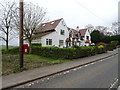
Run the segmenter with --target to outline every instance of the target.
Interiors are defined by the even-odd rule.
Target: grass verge
[[[19,55],[13,55],[7,54],[3,54],[2,57],[2,75],[7,75],[13,73],[20,72],[26,70],[37,68],[51,65],[58,64],[69,61],[71,60],[61,59],[55,59],[47,58],[35,55],[29,54],[25,54],[24,57],[24,68],[19,68]]]

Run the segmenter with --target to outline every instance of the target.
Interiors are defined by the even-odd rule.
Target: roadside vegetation
[[[104,46],[97,46],[99,47],[93,46],[83,47],[78,46],[74,46],[70,48],[65,48],[49,47],[33,46],[32,48],[33,53],[31,54],[24,54],[24,66],[23,68],[19,68],[19,47],[12,48],[8,50],[2,49],[2,75],[7,75],[13,73],[20,72],[26,70],[35,69],[33,68],[38,68],[51,65],[58,64],[70,61],[73,59],[89,56],[95,55],[96,54],[105,53],[106,51]]]
[[[71,60],[61,59],[57,59],[47,58],[35,55],[29,54],[25,54],[24,57],[24,68],[19,68],[19,54],[3,54],[2,57],[2,75],[7,75],[13,73],[20,72],[26,70],[32,69],[40,67],[48,66],[51,65],[58,64],[69,61]]]
[[[119,43],[118,41],[112,41],[108,44],[106,44],[102,42],[99,43],[95,46],[73,46],[70,48],[66,48],[50,47],[44,47],[33,45],[32,50],[32,54],[24,54],[24,67],[22,68],[19,67],[19,47],[17,47],[9,48],[9,50],[3,49],[2,50],[2,75],[7,75],[13,73],[20,72],[26,70],[35,69],[33,68],[38,68],[51,65],[58,64],[70,61],[73,59],[75,59],[85,57],[92,56],[97,54],[101,54],[106,52],[110,50],[110,51],[116,48]]]

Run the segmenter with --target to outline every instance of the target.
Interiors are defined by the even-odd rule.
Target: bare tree
[[[95,29],[99,31],[105,35],[107,34],[107,30],[110,28],[103,26],[96,26]]]
[[[13,27],[12,24],[13,26],[13,21],[12,21],[14,17],[13,14],[14,12],[12,11],[15,11],[16,7],[15,2],[5,2],[4,4],[0,3],[0,8],[1,6],[0,13],[1,11],[0,18],[0,39],[6,42],[6,48],[8,51],[8,44],[9,40],[13,39],[15,36],[14,37],[15,31],[14,32]]]
[[[88,29],[90,33],[93,32],[94,28],[95,27],[91,24],[89,24],[84,27]]]
[[[41,26],[41,24],[47,20],[46,17],[46,10],[45,9],[31,3],[27,4],[25,4],[24,7],[24,36],[25,40],[29,43],[29,53],[31,53],[31,49],[32,45],[31,43],[33,39],[34,38],[32,38],[35,31],[35,30]],[[14,22],[18,29],[19,29],[19,19],[18,21],[19,17],[19,14],[18,13],[15,15],[16,19],[15,18]]]
[[[112,25],[111,29],[112,29],[114,35],[118,35],[119,34],[118,27],[118,22],[113,22]]]

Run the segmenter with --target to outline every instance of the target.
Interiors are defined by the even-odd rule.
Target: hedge
[[[19,47],[13,47],[15,48],[11,48],[7,50],[6,49],[2,49],[2,54],[18,54],[19,52]]]
[[[33,46],[32,49],[32,54],[38,55],[40,56],[52,58],[59,59],[59,58],[64,59],[74,59],[83,57],[92,56],[96,54],[106,53],[104,52],[106,52],[106,48],[104,46],[100,45],[101,46],[89,46],[83,47],[85,46],[70,48],[65,48],[51,47],[47,47]],[[2,51],[2,53],[5,54],[18,54],[19,52],[19,47],[15,47],[17,48],[12,48],[6,51],[4,48]]]
[[[54,58],[58,59],[59,58],[68,59],[72,59],[84,57],[91,56],[97,54],[105,53],[106,51],[105,47],[95,47],[97,46],[92,47],[88,46],[89,47],[81,47],[77,48],[79,47],[75,48],[63,48],[49,47],[45,47],[33,46],[32,49],[32,54],[39,55],[40,56]]]

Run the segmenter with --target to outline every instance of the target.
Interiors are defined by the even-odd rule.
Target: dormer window
[[[43,26],[47,25],[45,24],[41,25]]]
[[[50,23],[52,24],[56,23],[54,22],[54,21]]]

